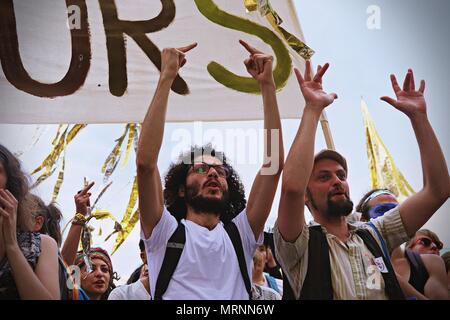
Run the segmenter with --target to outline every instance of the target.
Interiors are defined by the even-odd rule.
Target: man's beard
[[[353,203],[349,198],[347,194],[346,193],[346,198],[344,201],[338,202],[333,202],[331,199],[332,195],[330,191],[327,197],[327,208],[325,212],[324,212],[326,217],[335,218],[345,217],[347,216],[352,212],[353,208]],[[317,211],[318,209],[317,205],[313,198],[311,193],[307,189],[309,199],[310,199],[311,204]]]
[[[229,195],[228,191],[221,190],[222,192],[222,196],[220,199],[213,197],[205,197],[200,194],[200,184],[195,183],[191,186],[186,186],[186,193],[185,198],[186,204],[192,208],[196,212],[215,215],[220,217],[226,214],[229,205]]]
[[[332,217],[336,218],[341,217],[345,217],[349,215],[352,212],[353,208],[353,203],[349,198],[347,194],[346,194],[345,198],[346,197],[345,201],[335,202],[331,200],[331,195],[328,195],[327,206],[327,210],[326,214],[328,217]]]

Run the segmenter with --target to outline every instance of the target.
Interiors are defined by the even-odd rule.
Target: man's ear
[[[178,192],[179,197],[184,197],[185,195],[185,188],[184,186],[180,186]]]

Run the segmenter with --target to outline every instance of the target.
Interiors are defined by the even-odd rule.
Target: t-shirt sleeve
[[[274,229],[274,233],[275,253],[278,260],[282,266],[284,270],[289,270],[293,268],[303,257],[308,247],[309,237],[309,229],[308,225],[304,225],[301,233],[297,239],[292,243],[284,240],[278,228],[278,225],[276,221]]]
[[[253,259],[254,252],[258,246],[263,244],[264,237],[263,232],[258,236],[258,240],[256,242],[254,234],[249,222],[246,210],[244,209],[241,213],[236,216],[233,220],[239,231],[245,254],[247,259]]]
[[[155,225],[149,238],[146,240],[142,228],[141,231],[141,238],[144,242],[147,253],[156,251],[162,247],[166,247],[168,241],[173,233],[176,229],[178,225],[177,220],[172,216],[168,210],[164,207],[163,213],[158,223]]]

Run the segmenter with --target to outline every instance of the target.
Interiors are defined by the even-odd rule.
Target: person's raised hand
[[[318,66],[316,75],[312,79],[311,70],[311,63],[307,59],[306,64],[305,72],[304,77],[301,73],[297,68],[293,68],[295,73],[302,93],[305,100],[305,108],[310,108],[321,112],[325,108],[332,103],[337,99],[337,93],[327,93],[323,90],[322,83],[322,77],[326,72],[330,65],[327,63],[323,66]]]
[[[425,85],[425,81],[421,80],[419,89],[416,91],[415,86],[414,75],[412,69],[409,69],[405,77],[403,88],[400,88],[395,75],[391,74],[390,78],[391,80],[392,86],[397,99],[396,100],[390,97],[386,96],[381,97],[380,99],[388,103],[411,118],[416,115],[426,115],[426,102],[424,98]]]
[[[162,50],[161,57],[161,75],[169,78],[173,79],[178,75],[179,69],[183,67],[186,62],[186,53],[188,52],[197,46],[197,43],[194,43],[187,46],[176,48],[166,48]]]

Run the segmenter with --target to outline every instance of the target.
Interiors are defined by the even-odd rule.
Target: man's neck
[[[205,213],[197,212],[188,207],[186,216],[186,220],[189,220],[197,224],[210,230],[214,229],[216,226],[220,221],[220,217],[217,215],[209,213]]]
[[[346,242],[349,236],[349,232],[348,227],[347,220],[344,216],[336,218],[332,218],[324,217],[323,215],[319,214],[315,214],[314,216],[314,220],[322,226],[326,228],[327,232],[335,236],[339,239],[344,242]]]

